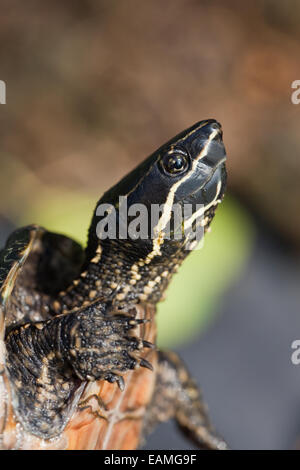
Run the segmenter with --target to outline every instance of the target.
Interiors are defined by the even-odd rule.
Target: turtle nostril
[[[210,126],[211,130],[220,130],[221,128],[220,124],[219,124],[216,122],[212,123]]]
[[[213,135],[213,140],[220,141],[222,141],[223,134],[221,124],[218,122],[214,120],[213,121],[208,123],[207,127],[209,131],[210,134],[215,133],[214,137]]]
[[[208,119],[206,123],[205,128],[211,132],[218,130],[220,131],[221,129],[221,125],[217,120],[213,119]]]
[[[222,139],[222,128],[220,123],[215,120],[212,120],[208,121],[205,127],[205,130],[209,137],[212,133],[216,134],[214,137],[214,139]]]

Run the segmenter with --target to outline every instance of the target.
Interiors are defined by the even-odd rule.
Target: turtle
[[[179,426],[199,449],[227,449],[227,444],[212,425],[200,389],[177,354],[159,350],[156,345],[155,311],[157,303],[163,299],[172,276],[209,228],[217,207],[224,197],[227,177],[225,164],[226,156],[221,125],[213,118],[197,122],[164,144],[103,195],[96,205],[88,233],[87,247],[83,249],[78,243],[65,235],[53,233],[38,225],[31,225],[16,230],[9,236],[0,256],[0,443],[1,449],[53,449],[126,450],[140,448],[156,424],[174,418]],[[175,207],[185,211],[183,219],[176,218]],[[145,218],[133,217],[143,212]],[[158,217],[153,217],[153,207]]]

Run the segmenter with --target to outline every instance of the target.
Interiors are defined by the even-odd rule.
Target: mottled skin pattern
[[[137,327],[147,320],[138,318],[135,306],[147,303],[154,305],[161,299],[172,276],[189,252],[185,250],[190,234],[179,240],[168,240],[163,237],[167,221],[173,219],[170,209],[173,203],[203,204],[203,211],[195,214],[190,222],[193,227],[200,222],[206,231],[224,194],[226,180],[225,155],[220,127],[214,120],[200,122],[180,134],[163,146],[101,198],[100,203],[111,203],[118,210],[118,196],[127,196],[129,204],[139,202],[149,207],[153,204],[165,204],[153,239],[134,240],[130,239],[99,239],[97,208],[94,214],[89,232],[89,240],[85,255],[78,245],[65,237],[47,232],[42,227],[30,226],[15,232],[0,255],[0,287],[2,301],[1,314],[2,326],[5,318],[6,332],[5,342],[6,356],[5,365],[13,391],[16,415],[26,431],[36,436],[47,439],[57,436],[64,430],[76,407],[80,396],[77,392],[83,383],[102,380],[118,384],[122,391],[125,386],[124,377],[128,371],[141,367],[152,369],[151,365],[142,355],[143,351],[154,346],[136,335]],[[174,417],[180,425],[201,448],[225,448],[226,444],[215,433],[211,427],[199,391],[180,360],[173,354],[159,352],[156,368],[156,388],[144,419],[144,429],[139,442],[156,423]]]
[[[161,423],[175,417],[177,423],[184,433],[200,448],[213,449],[226,449],[227,445],[216,433],[211,424],[208,415],[208,411],[202,398],[201,393],[197,385],[190,375],[185,365],[176,353],[170,352],[166,352],[158,351],[158,361],[155,393],[146,414],[144,426],[144,435],[147,435],[160,421]]]
[[[139,322],[129,313],[125,316],[103,303],[98,301],[79,311],[62,315],[46,322],[27,324],[11,331],[7,336],[7,345],[10,361],[8,365],[10,376],[19,392],[19,408],[28,412],[26,419],[26,428],[32,432],[45,438],[49,437],[49,431],[55,435],[61,432],[65,424],[72,396],[79,385],[80,381],[104,379],[111,382],[118,381],[120,388],[124,387],[122,376],[118,374],[135,367],[137,359],[129,354],[143,348],[143,342],[137,338],[130,336],[130,332]],[[35,387],[32,383],[32,376],[36,378]],[[141,365],[149,365],[141,359]]]

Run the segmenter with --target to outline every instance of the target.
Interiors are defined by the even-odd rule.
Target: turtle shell
[[[139,444],[141,437],[145,412],[154,391],[155,375],[152,371],[141,367],[123,375],[125,387],[122,392],[116,383],[112,384],[102,380],[94,382],[82,382],[76,390],[69,405],[65,428],[59,436],[46,440],[38,437],[25,430],[15,410],[14,390],[5,365],[6,352],[4,339],[5,329],[22,321],[34,321],[36,317],[31,318],[28,312],[22,312],[17,302],[27,296],[35,297],[30,290],[35,281],[33,277],[41,263],[37,261],[42,253],[42,259],[53,243],[57,249],[51,259],[51,264],[57,265],[59,270],[65,257],[72,255],[73,271],[79,267],[78,256],[74,258],[75,242],[58,235],[52,234],[37,226],[31,226],[14,232],[8,240],[5,248],[0,253],[0,423],[0,448],[6,449],[135,449]],[[139,324],[137,334],[141,339],[155,343],[156,331],[154,320],[155,307],[148,305],[137,305],[136,310],[136,318],[149,321]],[[157,358],[155,350],[149,349],[142,352],[142,357],[150,362],[155,367]],[[24,290],[25,280],[29,287]],[[45,315],[41,314],[39,319],[45,319]]]

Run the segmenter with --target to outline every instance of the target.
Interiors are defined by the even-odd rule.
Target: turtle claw
[[[155,349],[156,346],[154,346],[156,345],[148,341],[144,340],[142,340],[142,343],[145,348]]]
[[[139,325],[142,324],[148,323],[151,320],[145,319],[133,319],[128,322],[130,326],[134,327]]]
[[[140,361],[140,366],[148,369],[152,371],[154,370],[154,369],[151,363],[145,359],[143,357]]]
[[[118,376],[116,379],[117,384],[120,390],[123,391],[124,391],[125,387],[125,382],[123,377],[122,376]]]
[[[118,386],[121,391],[124,391],[125,387],[125,383],[124,379],[122,375],[120,375],[120,371],[115,371],[111,372],[107,375],[103,377],[102,378],[110,383],[117,383]],[[100,379],[101,381],[101,378]]]

